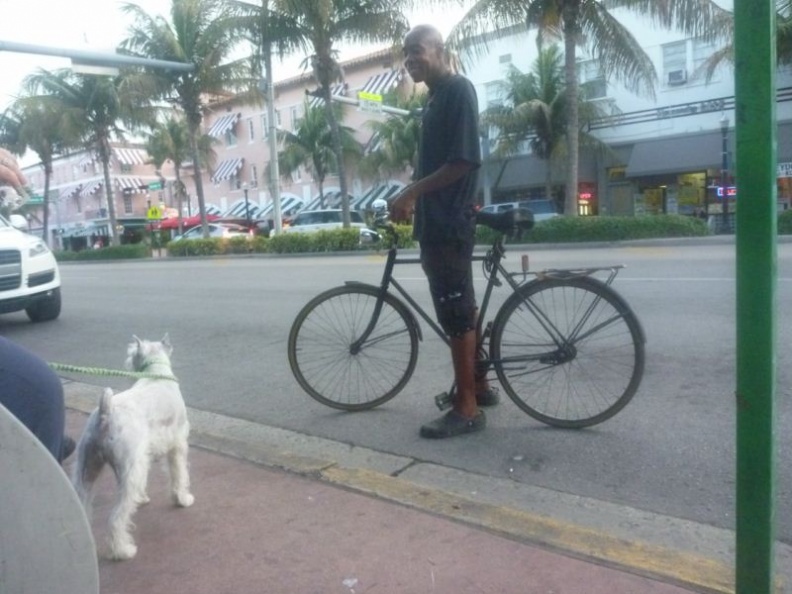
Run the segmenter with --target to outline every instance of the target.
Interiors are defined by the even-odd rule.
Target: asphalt
[[[101,478],[91,523],[100,558],[99,567],[101,594],[136,594],[359,593],[680,594],[686,592],[734,592],[733,533],[692,522],[484,476],[190,408],[191,434],[190,466],[195,505],[187,509],[173,508],[168,497],[166,473],[154,465],[149,485],[150,502],[135,514],[138,556],[129,562],[103,560],[106,521],[113,503],[114,479],[109,471]],[[99,386],[65,380],[68,434],[78,437],[103,388]],[[789,547],[779,547],[779,592],[783,592],[792,557]]]

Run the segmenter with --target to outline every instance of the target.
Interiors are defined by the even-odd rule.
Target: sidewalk
[[[155,465],[152,469],[149,492],[152,501],[137,512],[135,535],[139,549],[136,559],[120,563],[99,559],[101,594],[220,594],[297,593],[301,594],[398,593],[479,594],[483,593],[530,594],[681,594],[692,591],[517,541],[443,517],[356,492],[328,482],[267,467],[192,446],[190,460],[195,505],[186,509],[172,508],[167,494],[165,474]],[[94,535],[102,551],[106,520],[113,501],[114,479],[109,471],[99,481],[93,520]],[[87,416],[73,409],[67,412],[67,433],[79,436]]]

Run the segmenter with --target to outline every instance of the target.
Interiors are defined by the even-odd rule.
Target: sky
[[[0,0],[0,41],[64,48],[75,48],[92,51],[111,52],[126,35],[126,29],[130,21],[129,16],[122,13],[119,6],[123,3],[111,0]],[[12,102],[24,77],[38,68],[56,69],[69,66],[69,59],[20,53],[0,52],[0,111]],[[422,23],[432,23],[445,35],[464,13],[464,8],[453,5],[442,8],[417,9],[407,14],[411,25]],[[170,0],[138,0],[134,2],[151,14],[169,14]],[[303,57],[293,58],[286,63],[277,65],[276,80],[300,73],[299,65]],[[366,52],[360,48],[340,47],[342,60],[353,58]]]

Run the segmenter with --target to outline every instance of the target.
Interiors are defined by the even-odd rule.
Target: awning
[[[213,123],[208,132],[209,135],[215,137],[219,137],[223,135],[237,123],[241,116],[241,113],[233,113],[224,115]]]
[[[383,94],[395,87],[401,79],[402,75],[401,70],[392,69],[370,77],[363,87],[359,91],[374,94]]]
[[[222,210],[217,206],[213,204],[205,204],[205,211],[207,215],[215,215],[220,216],[222,212]]]
[[[81,197],[86,197],[94,194],[101,188],[103,184],[103,180],[94,180],[86,183],[80,192]]]
[[[116,186],[123,191],[125,190],[131,193],[141,193],[147,191],[144,189],[140,187],[146,185],[140,178],[128,176],[117,176],[115,179]]]
[[[380,185],[374,186],[365,194],[359,199],[354,202],[350,207],[356,210],[365,210],[370,209],[375,200],[381,199],[387,201],[397,193],[401,189],[406,186],[400,182],[390,182]]]
[[[83,167],[92,164],[94,161],[93,155],[91,153],[87,153],[83,157],[82,156],[78,162],[78,167]]]
[[[77,184],[75,185],[60,189],[58,199],[62,200],[71,198],[78,194],[83,184]]]
[[[148,154],[142,149],[130,148],[114,148],[113,151],[115,156],[119,163],[129,166],[140,165],[144,164],[148,158]]]
[[[344,83],[338,83],[331,86],[331,96],[345,96],[347,88],[347,85]],[[321,89],[317,89],[311,93],[311,98],[309,101],[309,107],[314,108],[324,105],[324,100],[322,97],[314,96],[314,93],[317,93],[321,91]]]
[[[495,172],[490,168],[490,179],[493,189],[501,192],[541,186],[545,184],[547,169],[549,162],[533,155],[523,155],[508,159],[504,166],[497,168]],[[596,181],[596,161],[592,156],[581,154],[578,166],[578,181]],[[552,179],[553,183],[563,182],[565,171],[563,166],[556,165],[553,170]],[[484,177],[480,172],[479,178]]]
[[[636,143],[633,147],[626,170],[626,176],[631,177],[707,170],[708,169],[720,169],[722,161],[722,134],[718,131],[704,134],[661,139]]]
[[[236,158],[223,161],[215,170],[212,180],[215,183],[229,179],[237,174],[237,173],[242,166],[244,159],[242,158]]]
[[[222,218],[234,218],[245,217],[247,213],[252,218],[256,218],[261,210],[262,210],[257,203],[250,199],[246,202],[244,199],[240,199],[233,204],[227,211],[222,214]]]

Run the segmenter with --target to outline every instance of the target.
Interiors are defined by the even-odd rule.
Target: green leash
[[[129,377],[139,379],[160,379],[164,380],[179,381],[176,377],[172,375],[153,374],[149,373],[118,370],[88,367],[83,367],[72,365],[56,363],[48,363],[49,367],[56,371],[79,373],[91,375],[102,376]]]

